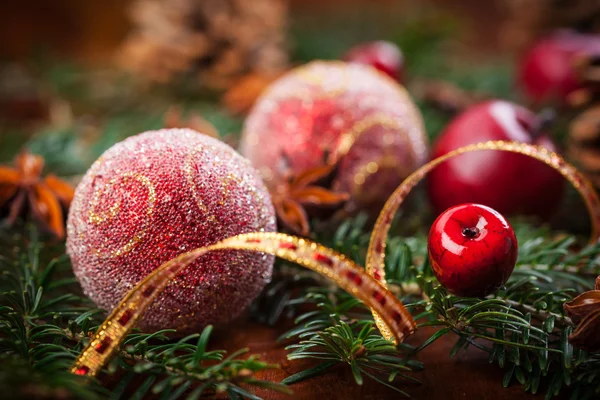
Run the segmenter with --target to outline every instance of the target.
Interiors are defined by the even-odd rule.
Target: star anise
[[[600,275],[596,281],[595,288],[578,296],[571,301],[564,304],[564,308],[567,314],[576,325],[575,329],[568,339],[575,347],[590,351],[600,350]]]
[[[343,193],[335,192],[319,184],[331,177],[336,169],[336,165],[327,165],[309,169],[294,176],[289,175],[271,189],[271,194],[278,218],[285,227],[297,234],[307,236],[310,232],[308,207],[314,209],[337,206],[350,198],[347,193]]]
[[[27,152],[23,152],[16,157],[14,162],[15,168],[0,166],[0,209],[6,209],[8,216],[8,223],[13,224],[18,217],[29,211],[35,218],[41,222],[56,236],[62,239],[65,233],[64,228],[63,207],[67,208],[73,199],[74,191],[71,185],[51,174],[42,179],[41,175],[44,165],[44,158]]]

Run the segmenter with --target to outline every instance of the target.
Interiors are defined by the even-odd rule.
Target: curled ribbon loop
[[[340,287],[358,298],[370,307],[377,325],[383,336],[397,344],[414,331],[416,324],[413,318],[396,296],[387,289],[384,268],[386,239],[394,216],[408,194],[431,170],[444,161],[464,153],[485,150],[505,151],[527,155],[545,163],[561,173],[581,195],[591,216],[592,226],[591,243],[598,240],[600,221],[600,201],[592,186],[575,167],[565,162],[560,156],[541,147],[514,142],[492,141],[463,147],[431,161],[411,174],[395,191],[386,203],[376,222],[371,238],[367,255],[366,270],[343,255],[312,241],[279,233],[247,233],[228,238],[215,244],[185,253],[161,265],[133,288],[102,324],[88,345],[77,358],[71,372],[80,375],[95,376],[119,348],[126,335],[134,326],[162,290],[184,269],[201,256],[211,251],[234,250],[245,250],[272,254],[312,270],[336,282]]]
[[[465,153],[477,151],[490,150],[502,151],[523,154],[536,159],[552,167],[568,180],[579,193],[584,201],[591,219],[591,230],[590,243],[595,243],[599,239],[600,215],[600,200],[592,184],[572,165],[568,163],[559,155],[543,147],[523,143],[499,141],[487,141],[489,142],[477,143],[459,148],[433,160],[419,168],[403,181],[386,202],[376,221],[370,240],[366,260],[366,267],[367,273],[379,281],[382,285],[387,287],[385,279],[385,249],[387,236],[394,216],[411,190],[432,170],[440,164],[450,159]],[[383,336],[389,340],[393,340],[393,333],[383,319],[378,315],[376,311],[372,310],[376,324]]]

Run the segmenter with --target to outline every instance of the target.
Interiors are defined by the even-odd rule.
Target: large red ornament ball
[[[561,175],[552,168],[528,156],[507,152],[490,150],[462,154],[443,163],[431,171],[427,180],[428,194],[437,214],[452,206],[469,202],[476,202],[493,208],[506,215],[524,214],[548,218],[555,212],[561,200],[564,187],[564,181]],[[542,123],[536,115],[523,107],[509,102],[496,100],[482,103],[471,107],[451,121],[433,145],[432,157],[438,157],[458,148],[471,144],[493,140],[515,141],[542,146],[554,152],[556,147],[548,136],[539,131],[539,127]]]
[[[170,129],[143,133],[120,142],[105,152],[92,166],[77,187],[68,220],[67,251],[72,261],[74,272],[84,291],[98,306],[109,310],[115,307],[138,282],[163,263],[183,253],[241,233],[276,230],[275,215],[269,195],[262,181],[249,162],[224,143],[189,129]],[[273,256],[235,251],[222,251],[207,254],[178,275],[151,306],[138,325],[147,332],[173,327],[180,334],[196,332],[207,324],[224,324],[239,315],[259,293],[272,276]]]
[[[246,120],[241,143],[241,151],[259,170],[268,183],[282,179],[288,167],[294,175],[339,158],[339,167],[333,182],[333,189],[349,193],[351,197],[346,210],[367,209],[376,210],[375,205],[381,205],[405,177],[426,161],[428,146],[421,115],[404,88],[384,74],[371,67],[354,63],[316,61],[294,69],[278,80],[261,96]]]
[[[577,65],[577,57],[600,56],[600,34],[585,34],[563,30],[554,33],[536,43],[524,55],[520,63],[518,77],[518,83],[528,97],[536,102],[554,101],[560,103],[566,103],[570,94],[583,85],[576,69]]]
[[[514,268],[518,252],[518,245],[516,237],[512,228],[501,214],[489,207],[477,204],[463,204],[448,209],[437,218],[430,230],[428,241],[428,252],[433,272],[439,281],[449,292],[458,296],[471,297],[482,297],[494,292],[506,283]]]

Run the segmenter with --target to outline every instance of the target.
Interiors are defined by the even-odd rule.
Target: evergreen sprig
[[[195,399],[206,393],[226,393],[231,398],[258,398],[247,389],[258,386],[290,394],[290,389],[281,384],[257,379],[255,373],[278,366],[261,362],[254,356],[238,358],[248,350],[243,349],[227,356],[225,350],[208,350],[208,344],[212,329],[209,325],[203,332],[173,342],[167,335],[175,331],[162,331],[150,334],[134,333],[128,335],[120,353],[103,373],[122,377],[114,388],[107,389],[98,382],[73,375],[68,370],[102,320],[104,312],[93,307],[89,300],[76,294],[80,291],[71,273],[68,260],[60,245],[57,251],[60,255],[46,262],[45,258],[52,253],[52,249],[43,248],[36,230],[32,228],[25,237],[0,232],[0,265],[2,272],[0,276],[0,348],[2,363],[0,370],[0,391],[10,398],[38,398],[73,397],[90,399],[101,398],[141,398],[149,392],[167,399]]]
[[[363,376],[370,378],[409,398],[408,394],[391,383],[396,383],[399,378],[418,382],[415,378],[405,373],[421,367],[420,363],[406,359],[391,342],[385,339],[377,332],[372,321],[355,322],[350,324],[339,320],[336,325],[329,327],[310,335],[300,335],[308,338],[286,348],[293,351],[287,357],[291,360],[306,358],[321,359],[321,363],[312,368],[293,375],[285,379],[283,383],[291,384],[324,372],[341,362],[350,366],[355,382],[359,385],[363,385]]]
[[[292,351],[288,354],[288,360],[311,359],[319,360],[320,364],[286,378],[283,383],[292,384],[324,373],[334,366],[345,364],[350,368],[357,384],[362,385],[363,375],[395,390],[402,394],[407,395],[403,390],[391,384],[403,380],[418,381],[406,372],[422,370],[423,366],[419,361],[411,360],[406,356],[415,349],[405,344],[398,348],[382,337],[376,329],[367,308],[358,300],[343,291],[331,292],[328,288],[316,287],[308,289],[306,295],[289,302],[290,306],[299,306],[314,305],[315,309],[301,315],[295,320],[296,327],[283,334],[279,340],[295,339],[300,341],[285,348]]]
[[[576,294],[591,288],[599,271],[600,244],[589,245],[573,251],[577,241],[576,237],[564,235],[553,236],[544,228],[537,228],[525,222],[514,222],[519,239],[519,259],[513,274],[505,286],[494,295],[484,299],[456,297],[447,293],[437,282],[428,264],[426,238],[418,235],[406,239],[393,234],[387,241],[386,276],[391,289],[402,298],[422,327],[430,326],[438,329],[412,353],[417,353],[445,335],[454,335],[458,339],[448,356],[453,357],[471,347],[488,354],[490,363],[496,363],[506,371],[502,383],[505,387],[517,380],[526,391],[534,393],[544,391],[548,399],[566,390],[571,393],[573,399],[596,398],[600,392],[597,384],[600,380],[600,355],[587,353],[573,348],[567,340],[573,329],[573,323],[564,313],[562,305]],[[343,325],[357,327],[372,323],[370,313],[361,303],[340,290],[323,287],[310,289],[304,296],[290,301],[289,306],[313,304],[317,307],[296,317],[296,326],[283,337],[304,340],[290,347],[293,351],[289,358],[318,358],[326,361],[313,369],[299,372],[296,376],[315,376],[330,367],[329,363],[347,362],[352,353],[348,334],[344,353],[340,356],[339,347],[327,346],[321,335],[340,334]],[[364,218],[346,221],[332,236],[328,244],[351,256],[359,263],[363,263],[369,236],[363,229]],[[310,352],[313,347],[319,347],[319,353]]]

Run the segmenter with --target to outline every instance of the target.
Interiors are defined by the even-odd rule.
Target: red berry
[[[392,42],[384,41],[375,41],[361,44],[351,48],[343,57],[345,61],[358,63],[372,66],[396,80],[400,82],[403,82],[404,57],[399,47]]]
[[[518,244],[513,230],[504,217],[493,209],[483,205],[470,203],[456,206],[447,210],[438,217],[431,228],[428,240],[428,253],[433,271],[439,282],[451,293],[458,296],[471,297],[482,297],[494,292],[508,280],[514,268],[517,258]]]
[[[565,103],[569,94],[582,86],[575,69],[577,58],[582,56],[600,53],[600,35],[594,34],[582,34],[570,31],[559,31],[536,43],[530,50],[526,52],[520,64],[518,83],[522,88],[527,96],[536,102],[551,101],[557,101],[561,103]]]
[[[430,173],[427,184],[430,199],[437,214],[454,205],[470,202],[474,202],[487,205],[506,215],[522,214],[533,215],[548,218],[558,207],[564,187],[564,182],[560,174],[548,166],[528,156],[512,153],[491,150],[463,154],[441,164]],[[432,157],[438,157],[460,147],[475,143],[493,140],[515,141],[540,145],[552,151],[557,150],[550,138],[538,132],[540,121],[533,113],[522,107],[505,101],[490,101],[473,106],[451,121],[434,144]]]

